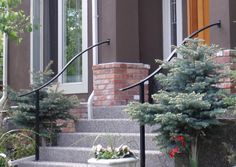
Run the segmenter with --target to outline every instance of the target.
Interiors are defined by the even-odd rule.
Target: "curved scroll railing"
[[[125,91],[131,89],[135,87],[140,86],[140,97],[139,99],[140,103],[144,103],[145,99],[144,94],[145,96],[144,88],[144,84],[145,82],[150,80],[151,79],[157,74],[161,71],[162,67],[161,66],[158,68],[148,76],[145,78],[127,87],[120,89],[120,91]],[[140,125],[140,167],[145,167],[145,127],[144,125]],[[211,24],[200,29],[196,31],[191,34],[186,38],[183,41],[179,46],[184,44],[188,38],[189,39],[192,38],[201,32],[207,29],[211,28],[215,26],[221,27],[221,21],[219,20],[218,22]],[[169,62],[174,56],[176,52],[176,49],[174,49],[171,53],[166,60],[166,62]]]
[[[40,119],[39,115],[40,113],[39,98],[40,90],[46,87],[56,80],[60,75],[62,75],[65,70],[78,58],[85,53],[94,48],[100,46],[104,44],[106,44],[110,45],[110,39],[107,40],[102,42],[100,42],[98,43],[89,47],[85,50],[81,52],[76,55],[64,66],[62,70],[51,79],[47,82],[41,86],[27,93],[20,95],[20,97],[26,96],[31,94],[34,93],[35,93],[36,98],[35,103],[36,110],[35,131],[35,160],[38,161],[39,159],[39,152],[40,138],[39,133],[40,135]]]

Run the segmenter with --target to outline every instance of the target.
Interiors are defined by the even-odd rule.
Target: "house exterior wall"
[[[217,20],[221,20],[222,25],[220,29],[215,29],[217,28],[211,29],[211,43],[214,43],[220,45],[220,47],[225,48],[235,48],[236,46],[236,22],[235,24],[236,16],[235,9],[236,5],[236,1],[232,0],[214,0],[210,1],[210,22],[213,23],[219,21]]]
[[[140,63],[149,64],[151,67],[150,72],[156,69],[158,65],[155,63],[154,59],[163,59],[163,52],[162,5],[162,1],[152,0],[98,0],[98,10],[99,14],[98,21],[99,26],[98,29],[99,42],[111,38],[111,45],[99,47],[99,63],[120,62]],[[236,13],[233,11],[236,4],[235,0],[212,0],[210,6],[210,22],[212,23],[221,20],[222,22],[222,29],[215,28],[211,29],[211,43],[219,44],[222,48],[234,48],[236,45],[236,36],[235,38],[236,24],[232,21],[236,20]],[[29,73],[30,67],[30,33],[23,33],[23,41],[18,45],[10,40],[9,45],[9,63],[8,67],[9,71],[9,84],[13,89],[27,88],[30,82],[30,77]],[[56,74],[58,71],[57,67],[58,59],[58,38],[57,5],[58,1],[56,0],[45,1],[44,11],[45,13],[44,44],[44,66],[46,66],[50,59],[54,61],[52,68]],[[92,50],[88,54],[89,63],[88,68],[88,77],[89,89],[88,93],[78,95],[82,98],[86,100],[92,91],[93,90],[92,55]],[[88,0],[88,46],[92,45],[92,1]],[[182,0],[183,8],[183,37],[187,37],[187,0]],[[23,0],[20,7],[30,16],[30,0]]]
[[[183,34],[183,39],[187,37],[188,35],[188,28],[187,13],[187,0],[182,0],[182,6],[183,4],[182,12],[183,20],[182,18],[183,24],[182,22]]]
[[[127,1],[125,0],[100,0],[99,3],[99,39],[102,40],[111,39],[111,43],[110,47],[99,48],[99,63],[120,62],[130,62],[135,63],[139,62],[151,64],[154,70],[156,66],[154,59],[158,58],[162,60],[162,23],[162,1],[150,0],[145,1],[139,0],[140,1],[134,0]]]
[[[163,44],[162,31],[163,33],[162,26],[162,1],[151,0],[147,0],[143,1],[144,0],[139,0],[139,34],[140,54],[140,62],[146,64],[150,64],[151,70],[149,71],[152,71],[156,69],[158,65],[155,63],[155,59],[162,59],[163,57]]]
[[[220,29],[214,28],[215,29],[211,29],[211,33],[210,37],[211,39],[211,43],[219,44],[221,47],[226,48],[230,48],[230,28],[229,9],[229,0],[212,0],[214,1],[210,1],[210,22],[212,23],[217,22],[220,20],[221,20],[222,26]]]
[[[18,44],[14,41],[10,41],[8,47],[8,85],[12,88],[16,90],[27,88],[30,82],[30,34],[28,33],[23,33],[22,35],[23,41],[19,44]],[[20,4],[19,9],[21,9],[25,11],[26,15],[30,15],[30,0],[23,0],[21,6]]]
[[[109,47],[99,48],[99,63],[118,62],[140,62],[139,53],[139,42],[138,19],[138,0],[128,0],[130,1],[122,0],[101,0],[98,1],[99,5],[99,40],[111,39],[111,44]]]
[[[236,14],[235,10],[236,6],[236,1],[234,0],[230,0],[229,8],[230,14],[230,39],[231,37],[230,42],[231,43],[230,48],[236,48]]]

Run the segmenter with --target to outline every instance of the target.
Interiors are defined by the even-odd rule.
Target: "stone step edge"
[[[63,150],[74,150],[81,151],[92,152],[92,148],[84,147],[40,147],[40,149],[46,149],[50,151],[50,149]],[[162,152],[157,150],[145,150],[145,154],[159,154],[157,155],[166,154]],[[130,150],[134,153],[137,154],[141,151],[138,150]]]
[[[115,118],[117,119],[80,119],[76,122],[85,121],[89,121],[87,122],[92,121],[90,122],[97,121],[112,121],[110,122],[117,121],[124,121],[137,122],[136,120],[129,119],[125,119],[121,118],[123,119]]]
[[[81,135],[96,136],[132,136],[132,137],[136,136],[140,136],[140,134],[138,133],[118,133],[106,132],[108,133],[104,132],[96,132],[98,133],[94,132],[76,132],[72,133],[61,133],[58,135]],[[154,137],[156,136],[160,134],[158,133],[145,133],[145,137]]]
[[[50,165],[54,166],[56,165],[75,167],[87,167],[87,164],[83,163],[76,163],[66,162],[62,162],[46,161],[27,161],[20,164],[23,165],[21,164],[26,165],[32,165],[30,164],[35,165],[48,165],[52,166]]]
[[[22,163],[35,160],[35,155],[31,155],[33,156],[30,156],[18,159],[11,161],[10,161],[7,163],[11,166],[15,166]]]

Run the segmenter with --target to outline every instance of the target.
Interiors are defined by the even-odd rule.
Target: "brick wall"
[[[129,101],[138,100],[139,94],[139,87],[123,92],[122,93],[119,89],[123,88],[136,82],[142,79],[147,76],[150,68],[150,66],[139,63],[108,63],[106,64],[101,64],[93,66],[93,74],[94,96],[94,104],[95,106],[126,105]],[[148,94],[148,90],[146,87],[145,91],[146,95]]]
[[[223,65],[225,72],[232,70],[236,70],[236,50],[225,50],[218,52],[218,53],[215,58],[215,61],[218,63]],[[231,93],[236,93],[235,84],[231,78],[224,78],[221,84],[219,84],[220,87],[225,89],[229,91]]]
[[[70,110],[70,114],[74,116],[77,120],[81,119],[85,119],[89,118],[87,116],[87,104],[83,103],[80,104],[80,105],[75,108]],[[66,127],[62,128],[62,132],[67,133],[72,133],[76,131],[75,127],[75,123],[77,123],[73,120],[69,120],[63,121],[64,120],[60,120],[59,119],[58,124],[64,124],[65,126]]]

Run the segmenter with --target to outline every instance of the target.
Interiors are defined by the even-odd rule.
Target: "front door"
[[[190,34],[195,31],[205,26],[209,25],[209,18],[210,20],[209,11],[209,0],[189,0],[187,1],[188,21],[188,34]],[[205,43],[208,44],[210,43],[210,31],[208,30],[206,30],[196,36],[197,37],[205,40]]]

